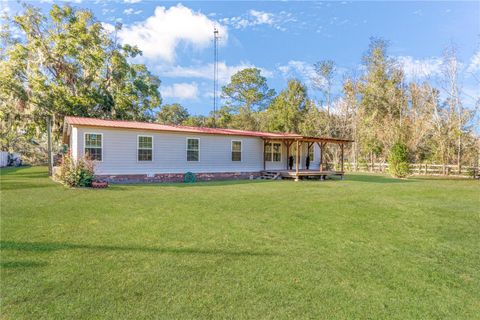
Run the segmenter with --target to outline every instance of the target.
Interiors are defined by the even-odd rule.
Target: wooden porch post
[[[293,142],[291,142],[287,140],[285,141],[284,142],[284,143],[287,149],[286,169],[288,170],[289,168],[289,163],[290,151],[290,147],[292,143]]]
[[[344,145],[342,142],[341,147],[341,171],[343,174],[344,170]]]
[[[298,139],[296,142],[296,148],[297,146],[296,151],[296,180],[298,180],[299,168],[299,154],[300,150],[299,141]]]
[[[324,148],[324,143],[319,143],[320,151],[320,158],[319,171],[323,171],[323,164]]]

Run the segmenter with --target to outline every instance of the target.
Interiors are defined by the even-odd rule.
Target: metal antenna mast
[[[217,104],[217,98],[218,76],[218,44],[219,34],[218,30],[215,26],[214,29],[214,82],[213,103],[213,126],[216,127]]]

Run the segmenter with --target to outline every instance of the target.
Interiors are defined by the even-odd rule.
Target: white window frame
[[[263,152],[264,156],[264,161],[268,162],[272,162],[273,157],[272,154],[272,144],[271,142],[268,142],[264,143],[264,148]],[[268,145],[270,145],[270,148],[269,159],[265,159],[266,151],[267,144]]]
[[[193,162],[194,163],[200,162],[200,142],[201,144],[200,138],[192,137],[186,137],[186,146],[185,159],[187,163]],[[188,140],[198,140],[198,160],[194,161],[195,160],[188,160]]]
[[[154,136],[150,135],[146,135],[140,134],[141,135],[137,135],[137,153],[136,151],[137,158],[137,162],[140,163],[146,163],[153,162],[154,160]],[[152,145],[151,149],[152,153],[152,160],[139,160],[138,155],[139,157],[139,138],[142,137],[150,137],[152,140]],[[149,150],[147,149],[142,149],[145,150]]]
[[[231,152],[230,156],[231,162],[243,162],[243,141],[241,140],[231,140]],[[233,143],[236,142],[240,142],[240,161],[233,160]]]
[[[92,135],[90,134],[100,135],[101,137],[101,159],[103,160],[94,160],[92,161],[99,162],[103,162],[104,160],[104,144],[103,133],[89,132],[84,132],[83,141],[83,156],[86,156],[86,135]]]
[[[281,142],[267,142],[266,144],[265,142],[264,149],[266,145],[270,145],[271,147],[271,152],[268,154],[270,155],[268,160],[264,160],[267,162],[281,162],[282,160],[283,150],[283,146]],[[280,146],[280,160],[274,160],[273,153],[274,155],[274,151],[273,144],[279,144]],[[264,150],[264,158],[265,156],[265,148]]]

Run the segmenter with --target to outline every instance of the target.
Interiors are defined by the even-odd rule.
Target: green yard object
[[[192,183],[196,182],[196,178],[195,174],[191,172],[188,172],[184,174],[184,183]]]

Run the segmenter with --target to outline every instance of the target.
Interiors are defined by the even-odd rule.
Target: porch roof
[[[327,137],[322,137],[300,136],[296,136],[292,137],[288,136],[283,136],[285,137],[264,137],[262,138],[266,141],[278,141],[293,142],[297,141],[302,142],[310,142],[325,143],[344,144],[352,142],[355,140],[337,138]]]
[[[129,129],[161,131],[173,132],[194,133],[222,135],[226,135],[247,136],[258,137],[268,141],[276,140],[281,141],[294,141],[307,142],[330,143],[343,144],[354,141],[351,140],[327,137],[314,137],[304,136],[293,133],[287,133],[267,132],[219,128],[195,127],[189,126],[169,125],[165,125],[157,123],[132,121],[91,118],[67,116],[65,119],[66,126],[64,126],[64,142],[66,142],[70,127],[76,125],[80,126],[97,127]]]

